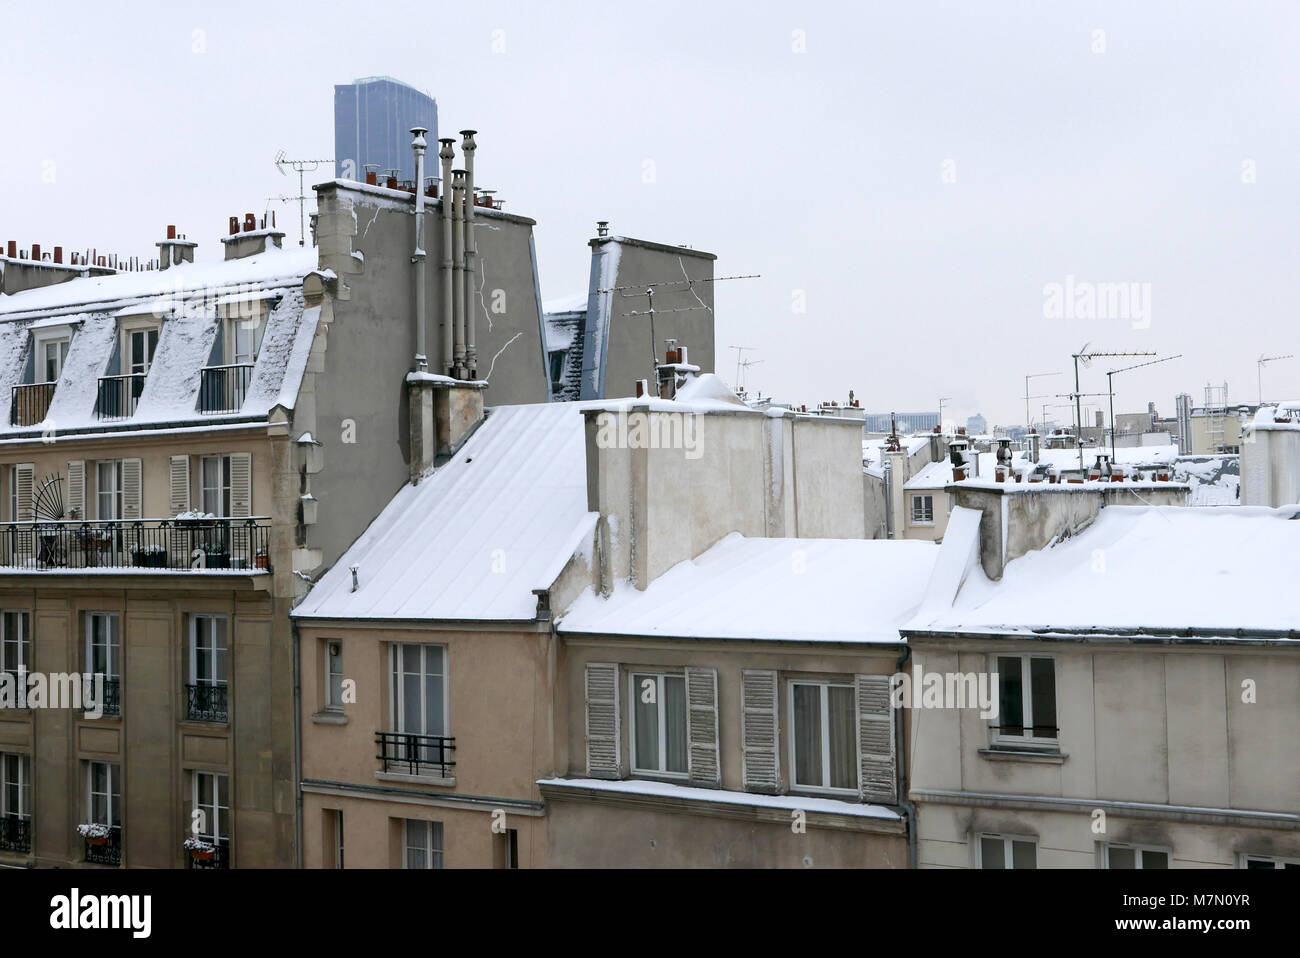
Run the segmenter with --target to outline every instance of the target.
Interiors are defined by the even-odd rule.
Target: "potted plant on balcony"
[[[211,543],[203,546],[205,557],[205,567],[210,568],[226,569],[230,567],[230,560],[229,547],[223,543]]]
[[[78,833],[91,845],[101,846],[107,843],[110,832],[109,826],[99,823],[83,823],[78,825]]]
[[[196,836],[192,836],[185,839],[183,844],[185,849],[190,852],[192,858],[196,861],[211,861],[215,856],[216,849],[214,845]]]
[[[133,564],[139,567],[156,568],[164,568],[166,564],[166,548],[158,543],[145,546],[133,548],[132,552]]]

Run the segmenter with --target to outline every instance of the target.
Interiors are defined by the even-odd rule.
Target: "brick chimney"
[[[260,220],[252,213],[246,213],[242,221],[236,216],[229,217],[229,235],[221,239],[225,249],[225,260],[231,260],[264,253],[269,247],[282,248],[283,232],[276,229],[274,210],[267,216],[263,216]]]
[[[194,250],[198,244],[187,240],[184,234],[178,234],[175,225],[168,225],[167,230],[167,239],[156,243],[159,249],[159,269],[164,270],[173,265],[179,265],[183,262],[193,263],[194,257]]]
[[[410,447],[409,478],[414,485],[430,473],[434,467],[454,454],[484,418],[483,392],[488,382],[456,380],[446,376],[417,371],[406,374],[409,409],[409,441]]]

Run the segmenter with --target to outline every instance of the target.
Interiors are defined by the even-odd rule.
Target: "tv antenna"
[[[744,360],[744,353],[756,350],[756,347],[732,345],[729,348],[736,350],[736,383],[738,389],[742,374],[742,368],[747,365]]]
[[[1079,384],[1079,369],[1081,362],[1084,368],[1090,367],[1092,359],[1106,357],[1154,357],[1158,353],[1151,351],[1111,351],[1089,350],[1090,343],[1086,343],[1077,352],[1073,353],[1075,386],[1074,391],[1071,395],[1074,400],[1075,410],[1076,443],[1078,448],[1080,470],[1084,468],[1082,444],[1082,426]]]
[[[1272,362],[1294,358],[1293,354],[1267,356],[1261,355],[1257,362],[1257,383],[1259,390],[1259,404],[1263,406],[1262,393],[1262,371],[1265,365]]]
[[[300,184],[299,194],[296,198],[292,197],[286,199],[291,200],[296,199],[299,205],[300,217],[300,246],[305,246],[305,206],[306,200],[304,176],[306,172],[314,171],[321,165],[327,163],[334,163],[333,159],[298,160],[286,158],[284,150],[279,150],[276,155],[274,162],[282,175],[288,175],[287,167],[298,173]]]

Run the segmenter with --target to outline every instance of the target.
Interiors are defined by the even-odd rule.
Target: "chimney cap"
[[[414,136],[419,136],[424,134],[428,132],[427,128],[420,126],[414,126],[408,131]]]
[[[461,136],[471,136],[475,135],[479,131],[472,129],[466,129],[459,131]]]

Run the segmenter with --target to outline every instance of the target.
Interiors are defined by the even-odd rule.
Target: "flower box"
[[[84,823],[78,825],[77,831],[89,844],[97,846],[106,845],[111,831],[107,825],[96,823]]]

